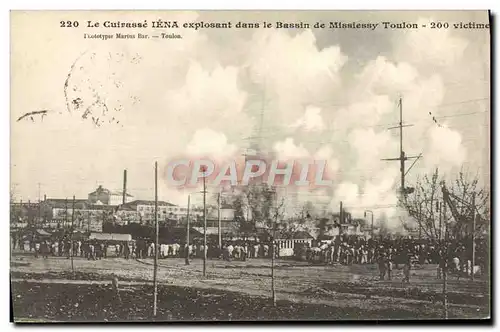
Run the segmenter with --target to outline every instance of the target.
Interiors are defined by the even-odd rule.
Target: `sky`
[[[99,185],[114,190],[121,189],[123,169],[128,169],[128,191],[138,199],[152,199],[154,195],[154,161],[159,165],[159,199],[186,205],[188,192],[169,187],[162,175],[169,160],[187,156],[208,155],[214,158],[240,158],[258,135],[262,147],[282,160],[307,157],[326,160],[333,179],[332,187],[313,190],[302,189],[295,194],[300,204],[309,201],[325,210],[336,211],[340,202],[360,215],[366,208],[393,215],[400,175],[398,163],[379,159],[399,157],[399,132],[387,129],[399,122],[398,102],[401,97],[405,123],[414,125],[404,129],[403,145],[407,156],[422,155],[407,175],[410,186],[420,176],[430,173],[437,167],[450,180],[461,169],[480,177],[483,186],[489,186],[489,144],[490,38],[488,29],[453,29],[453,23],[488,23],[487,12],[450,11],[428,12],[419,11],[267,12],[144,12],[15,12],[11,14],[11,184],[17,199],[37,201],[39,196],[84,198]],[[105,40],[83,38],[83,34],[114,33],[119,30],[86,28],[86,21],[150,21],[159,19],[183,22],[306,22],[312,25],[316,22],[408,22],[428,25],[432,22],[449,22],[448,29],[390,30],[274,29],[167,29],[169,33],[182,34],[182,39]],[[16,121],[23,114],[40,110],[50,111],[43,119]],[[59,28],[60,20],[81,21],[80,28]],[[155,29],[137,30],[133,33],[153,33]],[[85,119],[81,119],[86,108],[93,112]],[[99,116],[98,127],[91,121]]]

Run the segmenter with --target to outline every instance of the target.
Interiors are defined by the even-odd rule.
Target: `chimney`
[[[125,168],[123,175],[123,195],[122,204],[125,204],[126,202],[126,197],[127,175],[127,171]]]
[[[46,201],[46,194],[44,194],[44,201]]]

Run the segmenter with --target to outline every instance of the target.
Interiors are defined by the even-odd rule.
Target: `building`
[[[351,214],[344,211],[341,217],[341,213],[333,213],[327,218],[321,218],[318,224],[319,232],[318,239],[323,240],[330,240],[340,235],[365,235],[361,228],[365,224],[365,220],[357,218],[352,218]]]
[[[76,230],[89,231],[101,231],[102,227],[103,221],[110,219],[110,215],[112,212],[112,207],[95,205],[89,204],[88,199],[62,199],[46,198],[38,204],[29,204],[28,213],[24,212],[20,213],[21,219],[26,221],[27,224],[34,224],[49,228],[57,228],[73,226]],[[13,207],[12,214],[18,214],[16,207]]]
[[[132,222],[147,224],[154,224],[155,220],[155,201],[145,200],[136,200],[120,205],[117,209],[116,215],[121,222],[125,224]],[[165,201],[158,201],[158,220],[163,223],[170,220],[178,221],[180,217],[186,215],[187,209]]]
[[[116,206],[123,203],[123,191],[112,191],[101,186],[99,186],[95,191],[88,194],[88,201],[90,204],[103,205],[112,205]],[[130,202],[133,196],[126,192],[125,203]]]

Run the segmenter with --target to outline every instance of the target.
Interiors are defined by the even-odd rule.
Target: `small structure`
[[[121,242],[128,241],[126,242],[132,241],[132,236],[129,234],[108,233],[91,233],[89,237],[90,240],[94,240],[112,242]]]
[[[285,234],[277,230],[274,235],[275,237],[275,241],[278,246],[279,252],[279,257],[286,257],[293,256],[295,246],[298,244],[311,246],[314,238],[308,232],[304,231],[298,231],[290,235]]]

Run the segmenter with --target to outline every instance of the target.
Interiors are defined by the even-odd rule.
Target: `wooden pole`
[[[439,241],[443,240],[442,239],[442,209],[443,203],[441,202],[439,202],[439,234]]]
[[[275,244],[274,235],[275,237],[274,226],[273,228],[273,232],[271,244],[271,256],[272,254],[271,263],[271,282],[272,298],[273,306],[276,306],[276,294],[275,289],[274,274],[275,254]]]
[[[187,214],[187,220],[186,239],[185,258],[185,264],[187,265],[191,264],[189,262],[189,255],[190,235],[190,195],[188,195]]]
[[[38,185],[38,223],[41,224],[42,224],[41,219],[42,221],[41,214],[41,203],[40,188],[41,184],[39,182]]]
[[[68,225],[68,217],[67,204],[68,206],[67,197],[65,200],[65,214],[64,227],[66,228]]]
[[[403,122],[402,99],[400,96],[399,102],[400,120],[399,124],[400,136],[400,160],[401,166],[400,164],[401,180],[401,197],[403,202],[404,202],[405,184],[405,157],[403,149]]]
[[[219,251],[221,255],[222,253],[222,239],[221,220],[221,193],[219,190],[218,197],[218,241]]]
[[[344,221],[343,218],[344,218],[343,207],[343,203],[344,202],[340,201],[340,207],[339,224],[339,238],[343,239],[342,238],[342,225]]]
[[[20,199],[20,203],[19,216],[18,220],[16,220],[16,224],[18,222],[23,222],[24,220],[23,212],[24,212],[23,206],[22,199]]]
[[[73,196],[72,208],[72,212],[70,236],[70,253],[71,261],[72,273],[74,274],[74,262],[73,255],[74,257],[73,249],[74,251],[73,244],[73,237],[75,213],[75,196]]]
[[[158,282],[157,278],[158,262],[158,249],[159,235],[158,212],[158,171],[158,166],[156,161],[155,164],[155,234],[155,245],[154,250],[155,248],[154,265],[154,293],[153,312],[153,316],[156,316],[157,312],[157,294]]]
[[[444,252],[443,253],[444,255],[443,260],[444,258],[443,271],[443,297],[444,317],[446,319],[448,319],[448,310],[447,287],[447,280],[448,258],[448,241],[449,237],[448,224],[446,216],[446,203],[444,203],[443,206],[443,218],[445,230],[445,239],[443,248]]]
[[[276,306],[276,296],[274,275],[275,255],[275,232],[278,216],[278,208],[277,195],[275,195],[276,204],[276,208],[275,217],[273,221],[272,227],[272,231],[271,252],[271,282],[272,298],[273,306]]]
[[[371,237],[373,240],[374,234],[374,216],[372,211],[371,216]]]
[[[124,204],[126,203],[127,187],[127,170],[125,169],[123,173],[123,183],[122,204]]]
[[[204,168],[203,185],[203,204],[204,212],[203,210],[204,222],[204,237],[203,258],[203,277],[206,277],[206,270],[207,250],[207,227],[206,206],[206,185],[205,170]]]
[[[474,280],[474,276],[475,256],[475,238],[476,218],[476,214],[475,197],[475,193],[474,191],[472,198],[472,212],[473,210],[472,219],[473,217],[472,224],[471,236],[472,244],[472,248],[471,269],[471,277],[470,275],[471,280]]]

